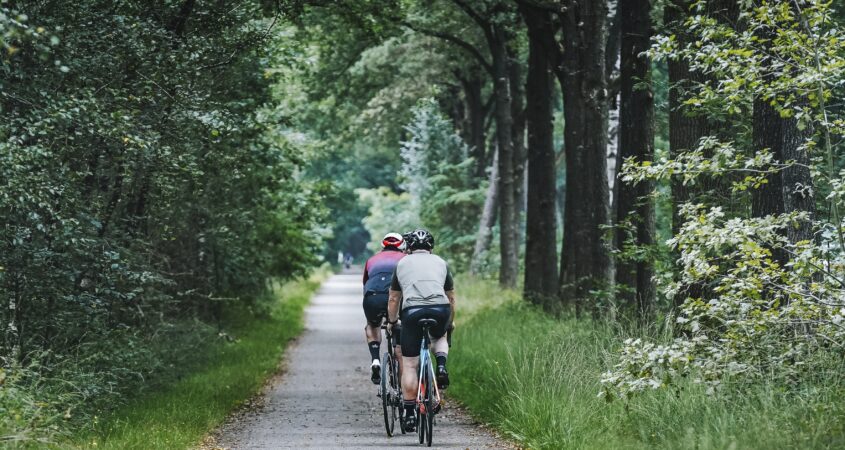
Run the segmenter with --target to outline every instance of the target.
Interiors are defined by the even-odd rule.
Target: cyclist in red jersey
[[[394,271],[400,259],[404,257],[405,242],[401,234],[395,233],[389,233],[382,239],[382,251],[371,257],[366,263],[363,278],[364,293],[363,307],[367,322],[365,329],[365,334],[372,361],[371,366],[371,379],[374,384],[380,384],[381,368],[379,357],[381,341],[381,321],[387,314],[387,306],[390,286]]]

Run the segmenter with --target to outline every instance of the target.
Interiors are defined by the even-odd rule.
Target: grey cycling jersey
[[[449,301],[445,293],[446,288],[452,289],[452,282],[446,262],[440,257],[424,251],[417,251],[400,260],[395,271],[392,289],[401,291],[403,299],[402,310],[412,307],[439,305],[449,305]]]

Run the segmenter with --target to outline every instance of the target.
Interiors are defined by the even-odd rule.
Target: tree
[[[577,310],[584,310],[586,300],[593,291],[607,288],[611,282],[612,268],[610,254],[604,239],[605,227],[609,226],[609,194],[606,176],[607,120],[608,109],[605,70],[605,43],[607,32],[607,5],[603,2],[580,2],[564,0],[562,6],[563,56],[559,75],[564,97],[566,176],[567,181],[560,285],[562,302],[576,305]]]
[[[650,16],[652,3],[648,0],[620,1],[618,8],[621,31],[621,91],[620,150],[622,160],[632,158],[640,162],[653,160],[654,148],[654,101],[651,85],[651,65],[646,53],[650,49],[651,29]],[[653,307],[655,294],[652,278],[654,274],[653,262],[648,253],[626,254],[630,244],[643,248],[655,244],[655,220],[654,201],[651,195],[654,189],[654,181],[646,180],[635,185],[619,182],[616,214],[617,220],[615,240],[616,248],[622,257],[617,260],[616,280],[624,306],[628,308],[634,307],[641,313],[645,313]]]
[[[528,199],[526,221],[526,235],[524,292],[526,299],[541,304],[548,304],[558,293],[558,257],[556,247],[557,234],[556,211],[556,171],[553,137],[553,122],[552,99],[554,91],[553,80],[553,55],[557,53],[551,13],[543,8],[522,3],[518,6],[526,25],[529,39],[528,72],[526,86],[526,117],[528,136]]]

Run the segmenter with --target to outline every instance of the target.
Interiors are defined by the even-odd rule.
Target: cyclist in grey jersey
[[[418,383],[419,356],[422,331],[418,324],[420,319],[427,318],[437,320],[437,325],[429,330],[432,340],[432,346],[437,362],[437,385],[445,389],[449,383],[446,365],[449,347],[446,332],[454,317],[454,283],[446,262],[441,258],[431,253],[434,247],[434,239],[428,231],[420,229],[406,235],[405,239],[410,253],[399,262],[394,273],[389,293],[388,310],[388,322],[394,325],[401,317],[402,323],[401,345],[403,358],[402,383],[406,422],[404,424],[406,431],[413,431],[415,423],[415,406]]]

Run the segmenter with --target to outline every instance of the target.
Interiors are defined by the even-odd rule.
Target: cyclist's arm
[[[395,323],[399,317],[399,312],[402,296],[401,286],[394,272],[389,291],[388,308],[388,321]]]
[[[445,292],[448,299],[451,307],[451,311],[449,323],[450,325],[454,323],[455,311],[455,292],[454,290],[450,290]]]
[[[449,323],[452,324],[454,320],[455,312],[455,302],[454,281],[450,270],[447,269],[447,275],[444,284],[444,290],[451,307],[451,311]]]

